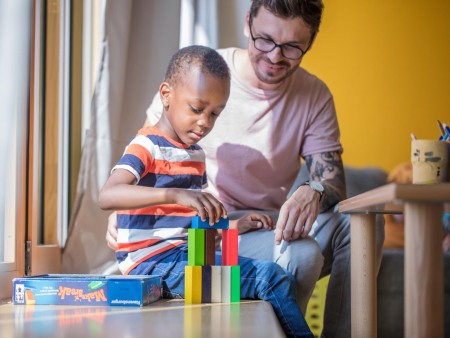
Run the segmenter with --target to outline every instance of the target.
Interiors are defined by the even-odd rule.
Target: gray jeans
[[[351,314],[350,285],[350,219],[348,215],[340,214],[334,209],[319,215],[308,238],[288,242],[282,241],[281,245],[274,245],[274,231],[261,230],[247,233],[239,236],[239,255],[250,258],[274,261],[292,273],[297,281],[297,301],[304,314],[307,304],[318,279],[330,274],[325,306],[324,321],[322,337],[350,337]],[[381,262],[382,248],[384,237],[384,220],[383,216],[377,216],[377,236],[378,268]],[[230,220],[239,218],[250,210],[243,210],[229,213]],[[266,212],[276,219],[279,214],[272,212]]]

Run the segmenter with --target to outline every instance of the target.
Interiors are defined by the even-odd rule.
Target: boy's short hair
[[[172,57],[168,66],[165,77],[165,81],[169,82],[171,85],[175,85],[186,76],[192,68],[196,66],[200,68],[202,72],[210,74],[221,79],[225,79],[230,80],[230,71],[223,57],[215,50],[209,47],[198,45],[193,45],[179,49]]]

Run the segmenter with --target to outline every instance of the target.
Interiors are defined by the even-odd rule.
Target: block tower
[[[185,268],[185,303],[189,304],[212,303],[221,303],[240,302],[240,267],[238,264],[238,229],[229,229],[229,219],[223,219],[211,226],[208,219],[204,222],[197,216],[192,217],[192,227],[188,229],[188,264]],[[221,265],[216,265],[215,258],[215,236],[217,228],[222,230],[222,260]]]

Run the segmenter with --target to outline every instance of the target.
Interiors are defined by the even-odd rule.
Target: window
[[[71,206],[75,196],[81,151],[82,119],[81,107],[82,55],[83,27],[83,1],[57,0],[6,0],[0,2],[0,113],[1,122],[0,127],[0,157],[4,163],[0,166],[0,299],[11,298],[11,278],[32,274],[60,272],[61,251],[66,239]],[[89,1],[85,1],[90,9],[93,5]]]
[[[28,124],[27,123],[29,95],[29,67],[32,2],[28,1],[0,1],[0,40],[2,45],[0,49],[0,71],[2,75],[0,79],[0,116],[1,120],[0,129],[0,157],[2,161],[0,168],[0,286],[0,299],[11,297],[11,279],[22,274],[24,263],[23,259],[25,226],[26,206],[26,157]]]

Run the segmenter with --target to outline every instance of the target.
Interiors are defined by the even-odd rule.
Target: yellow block
[[[202,266],[185,266],[185,304],[201,304],[202,300]]]

